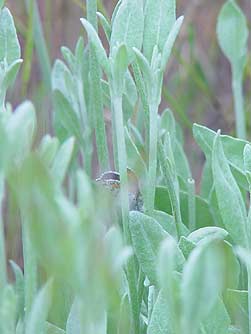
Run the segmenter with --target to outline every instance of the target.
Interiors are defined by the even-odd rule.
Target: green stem
[[[114,117],[116,132],[118,134],[120,134],[116,136],[117,143],[117,147],[118,161],[120,177],[121,199],[122,218],[123,224],[124,233],[127,243],[129,240],[129,230],[128,226],[129,206],[128,190],[127,173],[126,145],[125,140],[123,120],[122,101],[122,96],[114,96],[112,99],[114,107]]]
[[[2,206],[4,194],[4,177],[2,172],[1,171],[0,178],[0,286],[1,290],[0,295],[4,288],[7,283],[7,276],[6,261],[5,246],[4,227],[3,219],[2,214]]]
[[[41,70],[42,70],[43,82],[44,80],[45,86],[47,91],[51,91],[51,68],[50,59],[47,48],[43,32],[40,16],[37,3],[36,0],[27,0],[25,1],[26,7],[26,9],[29,15],[30,3],[30,1],[33,1],[34,11],[33,17],[34,23],[33,22],[34,34],[34,39],[37,51],[38,58]]]
[[[131,245],[131,239],[129,229],[129,201],[128,192],[127,169],[127,162],[126,147],[124,129],[123,121],[122,98],[122,94],[118,95],[113,95],[111,92],[111,97],[113,105],[115,126],[116,134],[120,134],[116,136],[117,144],[118,163],[120,176],[120,189],[122,217],[123,229],[126,244]],[[139,310],[137,288],[136,273],[135,266],[133,258],[128,261],[126,269],[127,277],[128,281],[132,315],[134,327],[134,334],[139,334]]]
[[[95,50],[92,44],[90,45],[89,60],[90,67],[91,97],[92,103],[91,103],[95,119],[95,129],[97,148],[98,158],[102,171],[109,169],[108,149],[106,136],[105,125],[103,110],[102,92],[101,81],[101,72],[99,64],[97,59]],[[97,30],[98,25],[96,12],[97,12],[97,0],[87,0],[86,4],[87,8],[87,19],[93,26]]]
[[[193,178],[189,178],[187,182],[188,182],[188,204],[189,222],[189,227],[190,231],[194,231],[196,228],[196,207],[195,188],[195,182]]]
[[[150,127],[149,132],[150,130],[149,143],[149,167],[148,172],[149,172],[147,203],[146,209],[148,213],[148,214],[152,215],[154,209],[155,193],[156,180],[157,166],[157,153],[158,131],[158,118],[157,120],[158,112],[158,107],[156,107],[156,104],[151,104],[150,107]]]
[[[246,126],[244,108],[244,104],[242,88],[242,77],[238,76],[235,73],[233,74],[232,87],[234,98],[235,113],[236,123],[236,129],[237,137],[238,137],[242,139],[246,139]]]

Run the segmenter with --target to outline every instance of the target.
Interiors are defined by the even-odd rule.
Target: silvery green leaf
[[[64,330],[56,326],[55,325],[48,322],[46,322],[46,329],[45,334],[66,334]]]
[[[65,178],[67,170],[71,160],[73,154],[74,146],[75,141],[73,137],[71,137],[61,145],[54,159],[52,166],[51,172],[53,176],[53,178],[56,184],[61,185],[63,182]]]
[[[166,41],[171,30],[175,22],[176,16],[176,0],[146,0],[145,3],[144,13],[145,17],[144,27],[143,52],[146,58],[150,61],[152,57],[153,50],[156,45],[160,53],[162,52]]]
[[[147,334],[172,334],[173,332],[171,326],[171,314],[168,305],[167,300],[162,290],[160,292],[156,301],[153,309],[151,318],[147,330]]]
[[[64,47],[61,47],[61,52],[64,59],[71,70],[73,73],[75,69],[76,59],[74,55],[70,49],[66,47],[62,46]]]
[[[115,18],[118,12],[120,5],[121,7],[122,1],[123,0],[118,0],[118,1],[115,6],[113,11],[111,21],[112,25],[113,25]]]
[[[242,72],[247,50],[248,30],[246,18],[240,8],[236,3],[235,0],[228,0],[223,6],[220,12],[218,19],[217,28],[217,32],[219,43],[223,52],[229,60],[235,71]]]
[[[17,304],[17,298],[14,290],[12,286],[10,285],[6,285],[1,292],[0,314],[0,324],[1,334],[10,334],[15,333],[16,310]]]
[[[25,101],[15,110],[6,126],[6,130],[8,134],[9,140],[9,151],[10,155],[15,163],[18,164],[23,161],[29,152],[32,146],[36,128],[36,115],[34,107],[31,102]]]
[[[243,159],[243,152],[245,145],[249,143],[244,140],[225,135],[220,135],[225,155],[231,166],[232,167],[245,176],[245,171]],[[216,134],[216,132],[198,124],[193,124],[193,134],[195,139],[197,143],[201,148],[209,161],[212,153],[214,141]]]
[[[225,156],[221,140],[219,135],[216,135],[214,143],[212,157],[212,167],[217,199],[220,212],[225,227],[234,241],[238,245],[247,245],[247,237],[245,227],[247,216],[246,210],[242,195],[238,186],[233,176],[228,162]]]
[[[66,327],[66,334],[81,334],[81,318],[80,305],[80,301],[76,298],[73,303],[67,320]]]
[[[244,148],[244,164],[245,170],[251,172],[251,146],[250,144],[246,144]]]
[[[152,217],[161,225],[163,229],[169,233],[174,239],[177,239],[177,232],[175,224],[174,217],[170,215],[165,212],[157,210],[154,210]]]
[[[50,167],[52,163],[58,150],[59,145],[59,141],[58,138],[54,137],[52,137],[49,135],[45,135],[42,139],[39,146],[38,150],[39,154],[44,162]]]
[[[2,83],[1,84],[1,89],[5,90],[6,91],[13,83],[19,70],[20,66],[23,61],[22,59],[18,59],[14,61],[10,64],[5,71]]]
[[[21,53],[21,51],[17,36],[15,27],[14,22],[12,16],[10,12],[7,8],[3,8],[0,12],[0,63],[4,61],[6,61],[9,66],[11,64],[18,59],[20,59]]]
[[[113,61],[111,62],[112,66],[113,79],[115,83],[116,87],[116,92],[117,90],[121,92],[121,95],[124,88],[124,79],[127,68],[129,64],[129,60],[127,51],[125,43],[120,45],[115,47],[114,50],[113,57]]]
[[[38,334],[43,334],[45,330],[46,326],[46,321],[48,314],[51,302],[52,281],[50,281],[40,290],[35,298],[32,308],[28,316],[26,325],[25,334],[35,333]]]
[[[129,247],[124,247],[122,238],[121,233],[118,227],[112,226],[108,231],[105,236],[104,242],[107,254],[107,260],[110,264],[115,274],[121,270],[122,268],[126,263],[128,259],[132,254],[132,249]]]
[[[83,141],[82,132],[80,124],[80,120],[78,116],[74,111],[72,106],[68,100],[59,90],[55,90],[53,94],[53,96],[54,106],[56,110],[56,114],[58,114],[60,121],[60,123],[68,133],[69,136],[75,136],[78,141],[80,145],[83,145]]]
[[[111,33],[111,26],[109,22],[105,16],[100,12],[97,12],[97,15],[100,21],[106,36],[107,40],[110,41]]]
[[[110,52],[113,53],[113,49],[119,44],[125,44],[128,49],[129,53],[131,48],[135,47],[140,50],[142,45],[143,38],[144,22],[143,5],[142,0],[124,0],[119,7],[113,22],[112,27],[112,31],[110,43]]]
[[[17,323],[16,328],[15,334],[24,334],[24,323],[20,318]]]
[[[243,156],[244,160],[244,166],[246,174],[247,179],[249,184],[249,188],[251,185],[251,146],[250,144],[246,144],[244,148]]]
[[[225,278],[224,283],[224,291],[227,289],[236,289],[240,286],[239,285],[241,270],[240,262],[237,257],[232,246],[229,242],[225,241],[222,244],[222,250],[224,254],[225,260],[225,266],[226,267],[222,268],[224,273]]]
[[[125,86],[124,93],[128,98],[132,106],[135,106],[136,103],[138,98],[137,89],[135,83],[129,70],[127,70],[125,76]]]
[[[148,93],[149,95],[151,90],[153,77],[152,71],[149,63],[147,59],[137,48],[133,48],[134,53],[135,53],[138,65],[142,73],[143,79],[144,79],[145,87],[147,87]]]
[[[143,180],[146,176],[147,172],[147,168],[145,163],[140,153],[131,136],[127,128],[125,128],[125,134],[127,153],[128,163],[130,168],[135,172],[139,180],[142,176]]]
[[[200,324],[208,315],[213,308],[222,289],[223,285],[223,278],[222,267],[224,264],[224,258],[220,244],[218,241],[212,241],[207,243],[203,243],[197,246],[191,253],[184,267],[181,288],[181,303],[183,307],[182,320],[183,331],[190,333],[195,333],[198,331]]]
[[[181,310],[180,307],[180,283],[175,275],[175,271],[180,271],[185,261],[185,259],[175,240],[172,238],[168,238],[164,241],[163,241],[160,249],[158,261],[158,275],[161,288],[166,298],[167,305],[171,315],[170,322],[170,326],[176,333],[179,327]]]
[[[196,246],[196,244],[189,240],[188,239],[187,237],[181,236],[180,240],[179,241],[179,247],[181,250],[185,258],[187,259],[190,254],[192,251]]]
[[[12,269],[15,276],[15,291],[17,300],[16,313],[18,317],[19,318],[23,318],[24,312],[24,280],[23,273],[19,266],[13,261],[10,261],[10,264]]]
[[[241,261],[247,268],[251,273],[251,252],[249,250],[239,246],[238,245],[235,249],[236,254],[237,254]]]
[[[228,233],[225,229],[218,227],[214,226],[211,226],[207,227],[201,228],[193,232],[187,236],[187,239],[192,242],[196,244],[197,244],[205,239],[208,240],[208,238],[216,240],[221,240],[225,239],[228,235]]]
[[[110,67],[108,59],[104,48],[101,42],[97,33],[93,27],[86,19],[82,18],[81,21],[87,33],[89,38],[95,49],[96,53],[96,55],[100,64],[103,68],[105,72],[109,77],[110,73]]]
[[[165,68],[170,56],[173,46],[178,35],[184,18],[183,16],[182,16],[178,18],[174,24],[170,32],[164,45],[162,54],[161,59],[161,69],[164,73]]]
[[[50,280],[39,290],[34,300],[31,310],[28,315],[27,317],[25,329],[25,333],[30,333],[34,331],[35,330],[37,334],[38,333],[39,333],[43,334],[47,327],[47,323],[46,320],[49,310],[51,302],[52,285],[52,281]]]
[[[168,237],[172,238],[161,226],[156,220],[137,211],[130,211],[130,220],[129,225],[132,239],[132,243],[135,254],[141,266],[142,270],[148,278],[150,280],[151,284],[158,285],[157,273],[156,272],[158,254],[161,243],[164,240]]]
[[[223,302],[219,297],[218,300],[205,321],[203,321],[203,328],[205,332],[205,334],[210,334],[214,333],[221,334],[226,334],[228,333],[228,329],[231,324],[231,320],[229,316],[226,308]]]
[[[226,292],[224,300],[233,323],[240,331],[239,333],[248,333],[249,323],[248,301],[248,291],[244,290],[236,290],[230,289],[226,291]]]

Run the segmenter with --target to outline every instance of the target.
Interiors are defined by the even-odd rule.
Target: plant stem
[[[122,215],[123,230],[126,244],[131,245],[131,238],[129,230],[129,201],[128,192],[127,169],[127,162],[126,147],[124,129],[123,121],[122,98],[122,94],[118,95],[113,95],[111,92],[111,96],[113,105],[115,126],[116,134],[117,145],[118,163],[119,167],[120,179],[120,201],[121,205]],[[129,296],[130,294],[132,316],[134,325],[134,334],[139,334],[139,310],[137,288],[137,283],[136,278],[134,260],[129,258],[126,269],[129,288]]]
[[[194,231],[196,228],[196,207],[195,188],[195,182],[193,178],[188,178],[188,205],[189,223],[189,227],[190,231]]]
[[[3,290],[7,282],[7,276],[6,261],[5,246],[4,227],[2,213],[2,205],[4,194],[4,177],[2,172],[1,171],[0,178],[0,286],[1,290],[0,295]]]
[[[246,125],[245,121],[244,104],[242,88],[242,77],[236,75],[234,71],[233,70],[232,91],[233,89],[234,101],[235,111],[236,125],[236,129],[237,137],[241,138],[242,139],[246,139]]]
[[[127,167],[126,148],[124,132],[123,118],[122,105],[122,96],[114,96],[112,99],[114,107],[114,115],[115,127],[117,136],[116,135],[117,145],[118,162],[120,177],[121,199],[122,218],[123,224],[124,234],[126,238],[126,242],[130,241],[129,240],[129,229],[128,225],[129,205],[128,191],[127,172]]]
[[[47,91],[51,91],[51,67],[50,60],[44,36],[40,17],[38,7],[36,0],[26,0],[25,3],[27,12],[29,12],[30,6],[30,2],[32,1],[34,2],[33,6],[34,10],[33,18],[34,22],[33,24],[34,32],[34,39],[37,50],[38,57],[40,66],[42,73],[44,83]]]
[[[96,55],[95,50],[92,44],[90,44],[89,58],[90,70],[91,93],[92,109],[94,114],[95,122],[95,129],[98,157],[101,169],[103,171],[107,170],[109,166],[107,139],[106,138],[105,124],[103,110],[102,92],[101,81],[101,72],[99,64]],[[97,12],[97,0],[86,0],[87,14],[87,19],[93,26],[97,30],[98,25],[96,12]]]
[[[152,215],[154,209],[155,193],[156,180],[157,166],[157,152],[158,130],[158,120],[157,118],[158,108],[155,104],[151,104],[150,107],[150,125],[149,132],[150,130],[149,143],[149,176],[148,187],[147,204],[146,209],[149,215]]]

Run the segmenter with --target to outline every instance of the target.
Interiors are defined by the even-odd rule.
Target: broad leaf
[[[132,242],[134,251],[143,271],[148,278],[152,284],[157,285],[158,283],[157,275],[156,271],[158,254],[161,243],[164,240],[168,237],[172,238],[161,226],[156,220],[139,212],[133,211],[130,214],[130,230],[132,238]]]
[[[236,3],[235,0],[228,0],[223,6],[220,13],[218,20],[217,27],[217,32],[219,43],[223,52],[231,63],[235,71],[237,71],[241,73],[243,68],[247,50],[248,30],[246,19],[240,8]]]
[[[141,49],[143,38],[144,20],[143,9],[143,5],[142,0],[124,0],[119,7],[113,22],[112,26],[112,30],[110,44],[110,53],[113,54],[113,48],[120,44],[125,44],[129,50],[134,47]]]
[[[45,330],[46,326],[46,321],[51,301],[51,293],[52,283],[50,280],[38,293],[35,299],[30,313],[28,317],[25,332],[25,334],[35,333],[39,334],[43,334]]]
[[[208,315],[213,308],[215,304],[223,286],[223,278],[222,267],[224,263],[224,257],[219,242],[213,241],[205,243],[203,243],[195,248],[190,255],[184,267],[181,288],[181,295],[183,308],[182,317],[183,315],[182,322],[183,330],[189,333],[196,333],[201,323]]]
[[[143,50],[144,54],[149,61],[150,62],[152,58],[153,49],[156,44],[158,48],[158,51],[162,52],[163,49],[168,36],[175,22],[176,16],[176,0],[146,0],[145,4],[144,13],[145,16],[144,31]]]
[[[21,51],[16,32],[13,19],[11,14],[9,10],[5,8],[0,11],[0,64],[5,61],[9,65],[13,63],[15,61],[20,58],[21,54]]]
[[[213,151],[212,162],[212,167],[217,199],[222,219],[225,226],[230,235],[236,244],[247,245],[247,237],[245,227],[247,216],[245,205],[239,188],[232,174],[227,160],[225,156],[222,144],[219,135],[215,139]]]

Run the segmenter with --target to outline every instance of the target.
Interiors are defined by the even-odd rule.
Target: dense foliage
[[[110,20],[97,11],[96,1],[87,1],[87,17],[80,20],[87,37],[80,37],[73,52],[66,47],[62,47],[62,60],[55,61],[51,75],[51,85],[53,108],[53,136],[48,134],[37,141],[37,115],[31,102],[25,101],[14,110],[6,101],[6,92],[14,82],[22,62],[20,47],[12,16],[1,0],[0,5],[0,198],[1,208],[0,235],[0,334],[88,334],[180,334],[210,334],[251,333],[251,213],[249,199],[251,188],[251,145],[247,139],[242,87],[243,72],[246,61],[248,30],[245,16],[233,0],[227,1],[220,12],[217,27],[218,40],[222,50],[231,63],[237,139],[197,124],[193,126],[194,139],[206,156],[200,190],[198,194],[183,147],[184,141],[181,127],[177,123],[170,109],[160,110],[164,72],[184,17],[176,18],[176,0],[119,0]],[[6,252],[16,241],[20,231],[22,244],[23,268],[7,257]],[[114,168],[119,174],[105,173],[96,181],[92,180],[92,161],[97,151],[100,175]],[[109,45],[108,56],[97,33],[98,19],[104,31]],[[111,115],[112,155],[105,125],[105,114]]]

